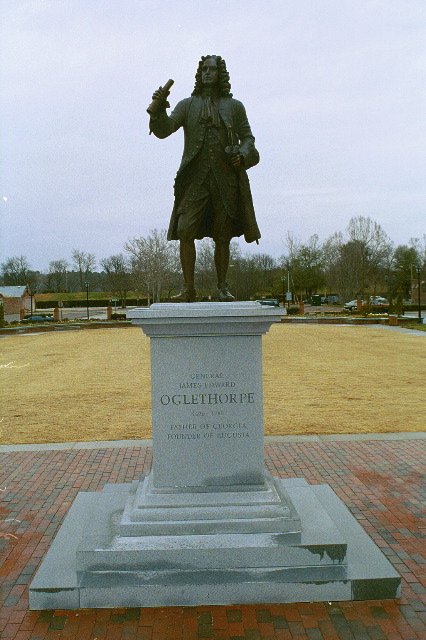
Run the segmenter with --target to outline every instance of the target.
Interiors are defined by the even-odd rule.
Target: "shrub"
[[[73,307],[85,308],[87,304],[86,299],[79,299],[62,300],[64,308],[75,308]],[[52,298],[51,299],[37,300],[37,309],[53,308],[58,306],[58,299]],[[115,306],[110,303],[111,298],[100,298],[98,299],[89,299],[89,307],[100,307]],[[133,298],[126,301],[128,307],[132,307],[136,306],[138,301],[139,306],[147,306],[147,299],[145,298],[133,299]],[[120,308],[120,304],[117,302],[117,308]]]
[[[300,310],[298,306],[290,306],[287,310],[287,315],[298,315],[300,312]]]

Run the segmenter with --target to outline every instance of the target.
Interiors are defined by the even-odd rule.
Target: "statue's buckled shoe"
[[[194,288],[192,287],[184,287],[180,292],[180,293],[176,295],[171,297],[171,301],[177,303],[182,302],[186,303],[195,302],[196,296],[196,292]]]
[[[231,294],[228,288],[228,283],[226,282],[220,282],[222,283],[218,283],[219,296],[218,296],[220,301],[223,302],[230,302],[235,301],[235,297]]]

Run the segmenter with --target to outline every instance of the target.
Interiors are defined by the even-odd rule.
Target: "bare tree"
[[[287,263],[293,261],[297,256],[299,252],[302,245],[300,238],[287,230],[283,243],[285,247],[286,251],[280,259],[282,263]]]
[[[241,255],[241,256],[231,261],[229,272],[230,285],[237,300],[248,300],[255,296],[258,284],[256,272],[251,255]]]
[[[377,270],[388,266],[392,255],[392,242],[388,236],[379,224],[368,217],[359,216],[350,220],[347,231],[348,231],[349,240],[359,244],[361,248],[361,256],[362,260],[363,276],[366,282],[373,276]]]
[[[64,259],[60,259],[49,262],[49,270],[47,276],[47,285],[50,290],[58,292],[62,291],[66,286],[67,275],[67,271],[69,267],[69,263]]]
[[[325,284],[323,248],[316,233],[309,238],[307,243],[302,243],[298,238],[288,233],[284,242],[288,252],[280,258],[282,268],[290,271],[293,292],[297,295],[302,294],[309,296],[318,291]]]
[[[252,255],[252,264],[256,277],[256,281],[257,285],[256,290],[259,294],[263,294],[272,295],[277,266],[277,262],[271,255],[264,253],[256,253]]]
[[[362,265],[363,255],[363,247],[359,242],[353,241],[344,242],[333,246],[331,242],[327,241],[325,245],[325,253],[331,247],[334,260],[327,259],[327,282],[330,289],[337,292],[342,301],[348,301],[358,296],[362,296],[365,288]]]
[[[276,270],[276,261],[269,254],[261,253],[252,253],[241,254],[238,243],[235,243],[237,251],[233,257],[231,253],[231,261],[229,273],[232,287],[235,292],[237,298],[241,300],[246,300],[265,295],[272,295]]]
[[[21,255],[22,256],[15,256],[7,259],[1,266],[3,274],[4,285],[21,285],[34,284],[31,280],[31,274],[29,262],[25,256]]]
[[[117,254],[101,260],[101,265],[105,272],[107,285],[112,294],[119,297],[121,299],[122,307],[125,308],[126,304],[127,293],[130,289],[131,285],[131,268],[130,261],[125,258],[123,254]]]
[[[76,270],[78,274],[79,282],[82,292],[85,288],[85,282],[88,281],[89,277],[91,273],[95,269],[96,265],[96,259],[94,254],[88,253],[75,249],[74,249],[72,253],[72,257],[74,264]]]
[[[374,293],[378,283],[383,280],[384,275],[392,259],[392,242],[380,225],[369,218],[359,216],[350,220],[345,235],[338,233],[330,237],[324,245],[324,254],[327,267],[327,279],[329,287],[336,290],[342,299],[349,300],[357,296],[363,296],[369,288]]]
[[[418,263],[424,267],[426,264],[426,234],[423,234],[422,241],[418,238],[410,238],[410,247],[414,249],[418,256]]]
[[[149,305],[151,301],[159,302],[162,296],[169,297],[171,291],[175,285],[176,276],[179,271],[179,260],[177,243],[168,242],[166,230],[153,229],[146,238],[134,238],[125,244],[124,248],[130,255],[132,275],[137,286],[145,290]]]
[[[410,245],[412,246],[400,245],[394,250],[390,267],[385,276],[387,287],[387,296],[390,306],[390,311],[400,314],[403,312],[403,304],[404,298],[409,298],[410,296],[413,278],[418,264],[422,265],[422,259],[421,246],[412,239]]]

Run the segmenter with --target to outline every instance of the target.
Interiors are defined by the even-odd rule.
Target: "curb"
[[[106,321],[72,322],[64,324],[45,324],[22,326],[0,328],[0,336],[5,335],[16,335],[30,333],[36,333],[54,331],[63,331],[89,329],[127,327],[135,327],[131,320],[120,321]],[[349,317],[345,316],[341,317],[336,316],[330,317],[315,317],[281,316],[281,323],[294,324],[325,324],[348,325],[383,325],[390,326],[388,317]],[[416,322],[416,318],[406,317],[397,317],[397,324],[393,327],[400,327],[406,324],[412,324]]]
[[[57,331],[63,331],[87,329],[109,328],[124,327],[133,327],[131,320],[126,321],[91,321],[87,323],[81,323],[51,324],[45,324],[0,328],[0,335],[16,335],[30,333],[35,333]]]
[[[324,316],[318,317],[312,317],[284,316],[280,319],[282,323],[295,323],[318,324],[354,324],[361,325],[368,324],[366,325],[376,324],[389,325],[389,317],[349,317],[345,316],[341,317],[337,316],[329,317]],[[413,323],[417,319],[413,318],[403,317],[398,317],[396,326]]]
[[[349,441],[384,441],[407,440],[426,440],[426,431],[421,431],[417,432],[388,432],[317,434],[269,435],[264,435],[264,445],[273,445],[277,443],[312,442]],[[91,441],[36,443],[0,445],[0,453],[9,453],[19,451],[53,451],[87,449],[137,448],[138,447],[145,448],[152,447],[152,439],[136,439],[132,440]]]

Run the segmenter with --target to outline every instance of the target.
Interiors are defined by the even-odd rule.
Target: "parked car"
[[[353,300],[344,304],[344,308],[350,310],[356,310],[357,308],[357,300]],[[362,300],[362,304],[365,304],[365,300]]]
[[[370,300],[371,305],[378,306],[383,305],[388,305],[389,303],[387,299],[383,297],[377,296],[372,296],[371,295]],[[356,310],[357,308],[357,300],[352,300],[351,302],[345,303],[344,308],[350,310]],[[365,305],[367,301],[363,300],[362,299],[362,304]]]
[[[21,323],[34,323],[49,322],[53,322],[55,321],[53,316],[52,315],[40,314],[32,314],[34,315],[29,315],[25,316],[25,318],[21,320]]]
[[[310,299],[310,303],[314,306],[321,306],[322,303],[324,298],[321,295],[317,294],[313,294]]]
[[[256,301],[263,305],[270,306],[279,307],[279,301],[276,299],[261,299]]]

